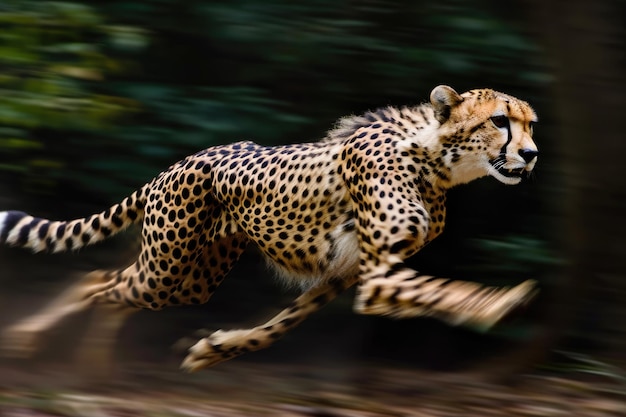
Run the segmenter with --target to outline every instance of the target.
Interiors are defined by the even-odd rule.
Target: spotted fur
[[[123,305],[128,309],[144,308],[158,310],[167,306],[204,303],[208,300],[250,242],[257,246],[280,276],[302,285],[304,292],[291,305],[263,325],[250,329],[217,332],[193,346],[182,366],[188,370],[196,370],[269,345],[345,289],[359,282],[355,308],[358,313],[408,317],[423,315],[438,317],[454,324],[469,324],[488,328],[533,294],[534,282],[527,281],[514,288],[486,287],[473,283],[421,275],[405,266],[404,261],[441,233],[444,227],[446,190],[489,174],[505,184],[516,184],[534,168],[538,151],[532,139],[532,124],[537,117],[527,102],[487,89],[469,91],[461,95],[448,86],[438,86],[432,91],[429,103],[411,107],[386,107],[363,115],[344,118],[319,142],[273,147],[244,142],[209,148],[179,161],[121,203],[100,214],[68,222],[50,221],[12,211],[0,213],[0,243],[51,252],[76,248],[102,240],[133,223],[142,223],[142,252],[134,264],[117,271],[94,271],[45,309],[7,329],[5,336],[21,352],[37,347],[36,338],[67,315],[97,304]]]

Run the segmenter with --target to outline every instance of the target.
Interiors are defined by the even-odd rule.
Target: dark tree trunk
[[[560,202],[563,219],[561,224],[563,251],[568,263],[564,269],[560,295],[551,308],[555,313],[546,318],[546,330],[527,353],[526,364],[546,353],[563,334],[563,329],[574,329],[592,344],[608,353],[622,353],[626,345],[626,188],[626,148],[624,104],[625,91],[624,76],[624,26],[619,19],[623,19],[624,5],[617,1],[598,1],[576,0],[568,2],[528,0],[531,12],[529,30],[544,48],[554,76],[552,95],[558,129],[556,137],[542,139],[557,141],[565,195],[564,201]]]

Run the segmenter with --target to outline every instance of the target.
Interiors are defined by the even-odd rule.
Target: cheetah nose
[[[526,148],[524,149],[520,149],[518,153],[523,158],[526,163],[530,163],[534,158],[536,158],[539,152],[536,150]]]

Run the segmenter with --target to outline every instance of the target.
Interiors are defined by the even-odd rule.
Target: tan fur
[[[264,324],[250,329],[216,333],[197,342],[182,365],[190,372],[269,345],[345,289],[359,282],[355,310],[360,313],[400,317],[435,316],[454,324],[466,323],[487,329],[535,293],[530,280],[512,289],[485,287],[478,284],[424,276],[406,267],[404,261],[441,233],[445,223],[445,199],[448,188],[489,175],[506,184],[516,184],[535,167],[537,150],[532,140],[531,124],[537,118],[528,104],[513,97],[487,89],[458,93],[448,86],[438,86],[431,93],[431,103],[413,107],[389,107],[341,120],[323,141],[267,148],[248,141],[206,149],[171,166],[119,205],[100,214],[70,222],[53,222],[17,212],[0,212],[0,243],[52,251],[82,247],[123,229],[130,224],[142,222],[142,253],[133,265],[117,271],[92,273],[45,310],[10,327],[5,333],[8,346],[21,353],[38,347],[38,337],[67,315],[99,303],[157,310],[169,306],[207,302],[249,243],[255,244],[278,273],[306,290],[293,304]]]

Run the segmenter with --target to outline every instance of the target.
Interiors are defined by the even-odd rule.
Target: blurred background
[[[192,392],[189,382],[208,390],[230,378],[240,378],[219,392],[227,396],[240,391],[240,386],[269,380],[281,369],[280,392],[290,399],[328,383],[361,399],[382,383],[401,390],[399,371],[416,393],[416,382],[451,374],[456,385],[461,375],[480,373],[501,381],[519,381],[522,374],[579,378],[583,375],[596,374],[592,385],[625,380],[620,370],[626,363],[626,194],[624,120],[624,22],[626,3],[622,1],[453,1],[312,0],[296,1],[123,0],[85,1],[3,0],[0,4],[0,210],[19,209],[44,218],[66,219],[90,215],[116,203],[180,158],[209,146],[243,140],[269,145],[319,140],[339,117],[387,105],[417,104],[426,100],[435,84],[449,84],[459,91],[488,86],[531,102],[540,117],[534,136],[541,152],[534,180],[512,188],[487,178],[450,192],[446,232],[410,261],[421,272],[499,285],[512,285],[531,277],[541,282],[542,294],[525,313],[485,335],[422,318],[402,321],[353,315],[351,293],[344,295],[268,350],[251,354],[191,377],[178,375],[177,366],[183,355],[172,347],[198,329],[239,328],[262,321],[296,296],[274,281],[254,249],[245,256],[207,305],[139,313],[122,328],[106,382],[153,390],[177,387]],[[46,255],[0,247],[0,328],[37,310],[85,271],[128,264],[138,249],[132,232],[74,254]],[[4,359],[0,364],[0,393],[46,390],[55,385],[75,389],[91,366],[75,365],[76,350],[89,318],[82,314],[55,332],[40,353],[27,360]]]

